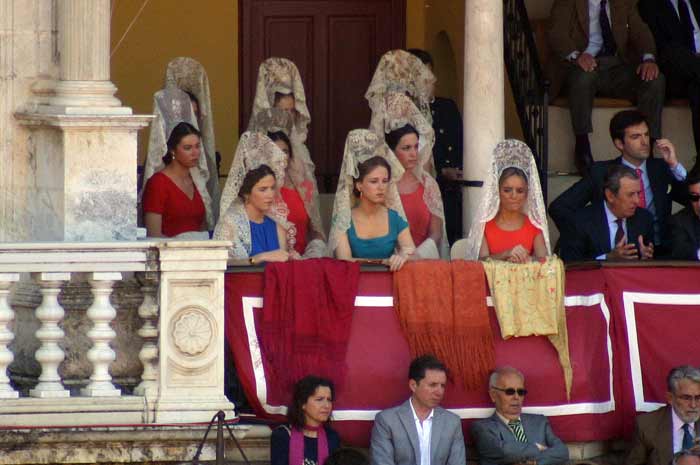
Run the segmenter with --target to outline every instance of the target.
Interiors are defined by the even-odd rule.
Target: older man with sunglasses
[[[546,465],[563,464],[569,459],[568,450],[565,444],[554,434],[546,417],[542,415],[522,414],[522,405],[527,391],[524,386],[524,375],[515,368],[506,366],[496,369],[489,378],[489,394],[496,407],[495,413],[489,418],[475,422],[471,431],[475,441],[480,465],[500,465],[511,464],[534,465]]]
[[[671,217],[672,252],[672,256],[674,259],[695,261],[700,260],[700,175],[697,174],[690,177],[687,182],[688,196],[688,206]]]
[[[672,369],[667,378],[667,405],[657,410],[637,416],[635,434],[630,451],[625,461],[625,465],[665,465],[670,464],[676,452],[698,449],[696,438],[700,440],[700,370],[692,366],[684,365]]]

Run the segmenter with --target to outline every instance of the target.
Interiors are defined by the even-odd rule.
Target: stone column
[[[504,138],[505,127],[504,116],[504,75],[503,42],[503,2],[499,0],[465,0],[464,90],[463,120],[464,128],[464,144],[463,161],[465,179],[481,181],[485,180],[491,161],[492,152],[496,144]],[[475,215],[483,193],[480,187],[469,187],[464,189],[463,216],[464,235],[468,234],[472,219]]]
[[[138,130],[148,125],[152,117],[132,115],[132,109],[124,106],[113,96],[117,89],[110,80],[110,0],[62,0],[53,3],[55,10],[51,12],[57,20],[58,81],[38,76],[31,88],[32,96],[15,114],[15,118],[30,131],[25,143],[27,153],[16,153],[15,157],[25,157],[33,160],[29,167],[31,181],[23,185],[27,205],[22,214],[23,234],[13,240],[85,241],[136,240],[136,146]]]
[[[59,111],[66,114],[95,113],[97,107],[100,113],[119,114],[131,114],[131,108],[122,107],[120,101],[113,96],[117,89],[110,80],[110,0],[62,0],[56,3],[58,24],[58,45],[60,57],[59,79],[54,89],[55,95],[48,100],[51,111]]]

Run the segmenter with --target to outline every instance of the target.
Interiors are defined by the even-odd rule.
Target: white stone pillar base
[[[27,188],[34,191],[24,193],[28,203],[25,214],[31,217],[24,241],[71,241],[80,242],[95,241],[136,240],[137,216],[137,131],[149,124],[153,117],[149,115],[81,115],[33,113],[16,113],[17,119],[32,130],[28,148],[36,159],[30,174],[36,181]]]
[[[159,353],[159,377],[160,387],[156,409],[157,422],[165,422],[169,419],[183,421],[209,421],[218,410],[232,411],[233,405],[224,396],[224,275],[230,242],[220,241],[186,242],[172,241],[158,246],[161,272],[159,297],[160,315],[159,322],[160,330],[158,343]]]

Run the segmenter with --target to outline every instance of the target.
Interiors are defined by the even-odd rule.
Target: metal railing
[[[532,150],[536,160],[539,172],[543,195],[546,203],[547,197],[548,137],[548,82],[544,77],[527,11],[523,0],[504,0],[504,59],[525,141]]]

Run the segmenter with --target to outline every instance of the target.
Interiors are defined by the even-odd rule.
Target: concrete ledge
[[[191,462],[206,430],[204,425],[184,425],[179,427],[127,427],[96,429],[84,429],[76,428],[56,430],[46,429],[5,430],[0,432],[0,465],[31,464],[164,463],[178,463]],[[267,426],[255,425],[235,425],[234,432],[249,460],[253,463],[269,462],[269,442],[270,430]],[[215,459],[216,428],[211,429],[201,455],[201,461],[211,461]],[[242,462],[242,457],[229,438],[226,442],[226,457],[228,461]],[[229,437],[225,430],[225,440]]]

